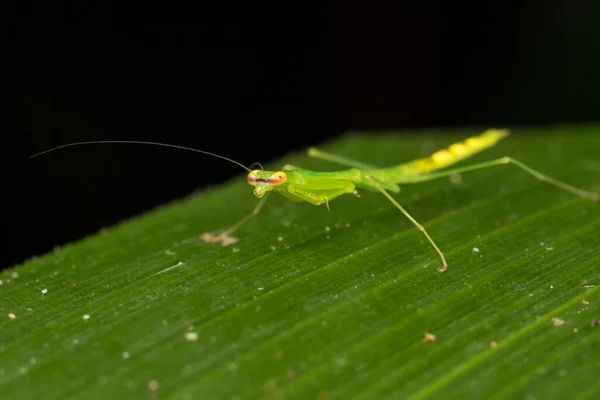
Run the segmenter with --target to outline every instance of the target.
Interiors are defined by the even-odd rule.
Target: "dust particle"
[[[231,362],[228,367],[231,372],[235,371],[239,368],[239,364],[238,363],[234,361],[235,362]]]
[[[472,249],[473,253],[479,254],[478,253],[480,252],[479,248],[475,247]]]
[[[285,239],[281,236],[278,236],[277,240],[280,242],[281,242]]]
[[[236,253],[240,251],[240,249],[236,247],[235,247],[231,250],[235,253]]]
[[[328,226],[326,226],[325,229],[326,232],[330,232],[331,228]]]
[[[223,247],[233,244],[239,241],[239,239],[228,235],[226,233],[222,233],[218,235],[214,235],[210,233],[206,232],[207,233],[203,233],[200,237],[203,241],[210,243],[216,243],[220,242]]]
[[[546,247],[546,250],[549,251],[553,251],[554,250],[553,247]]]
[[[550,285],[550,289],[553,289],[555,287],[552,285]]]
[[[0,285],[2,285],[4,283],[3,280],[0,280]]]
[[[83,317],[84,320],[89,320],[90,316],[87,314],[86,313]]]
[[[350,223],[346,223],[345,226],[347,228],[348,228],[352,225]]]
[[[578,328],[574,328],[573,331],[575,333],[579,332],[578,331]]]
[[[197,333],[195,332],[186,332],[185,334],[185,338],[189,341],[196,341],[198,338],[199,337]]]
[[[590,303],[590,302],[584,299],[582,302],[582,304],[587,305],[591,304]]]
[[[285,375],[286,379],[291,381],[296,379],[296,371],[293,369],[289,369],[286,373]]]
[[[430,343],[435,341],[436,340],[436,336],[430,333],[425,333],[425,334],[422,340],[425,343]]]
[[[44,288],[44,289],[41,290],[42,295],[43,294],[47,294],[48,290]]]
[[[128,359],[130,356],[129,352],[126,352],[126,351],[122,353],[122,357],[125,359]]]
[[[264,391],[268,393],[273,393],[277,391],[278,385],[276,380],[272,379],[268,381],[267,381],[264,386]]]
[[[276,250],[276,247],[272,245],[270,245],[270,249],[273,251]]]
[[[564,322],[565,321],[557,317],[553,317],[555,318],[552,318],[553,325],[556,327],[562,326]]]
[[[17,316],[13,313],[9,313],[8,316],[10,319],[14,320],[16,317]]]
[[[19,276],[17,272],[12,272],[12,277],[15,279],[19,277],[17,276]]]
[[[491,341],[493,342],[490,342],[490,347],[492,348],[496,348],[498,345],[499,344],[495,341]]]
[[[159,385],[158,381],[155,380],[151,380],[148,382],[148,386],[149,390],[154,391],[158,390],[159,386]]]
[[[25,366],[24,366],[19,369],[20,374],[23,375],[27,374],[28,370],[29,369]]]

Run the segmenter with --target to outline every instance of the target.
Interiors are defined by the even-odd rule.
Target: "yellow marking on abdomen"
[[[453,144],[447,148],[439,151],[426,158],[418,159],[405,164],[405,172],[409,174],[420,174],[427,173],[444,168],[461,160],[469,157],[476,153],[493,146],[501,139],[509,135],[508,129],[489,129],[480,135],[466,139],[465,141]]]

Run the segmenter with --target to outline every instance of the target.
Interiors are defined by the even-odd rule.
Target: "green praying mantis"
[[[503,157],[489,161],[457,168],[445,169],[455,163],[493,146],[510,133],[507,129],[489,129],[481,134],[451,145],[447,148],[440,150],[425,158],[421,158],[391,167],[381,168],[312,148],[308,149],[308,156],[339,164],[350,168],[342,171],[328,172],[309,171],[292,165],[285,165],[280,171],[253,170],[234,160],[209,152],[176,145],[152,142],[134,141],[97,141],[70,143],[50,149],[32,156],[32,158],[52,151],[71,146],[104,143],[122,143],[156,145],[192,151],[226,160],[244,168],[248,172],[247,181],[254,189],[254,195],[261,199],[251,213],[247,215],[235,224],[216,235],[205,233],[201,237],[205,242],[221,243],[224,247],[239,240],[231,236],[241,226],[259,213],[265,202],[267,193],[276,192],[295,202],[307,202],[314,205],[326,205],[329,209],[329,202],[342,195],[347,194],[358,196],[357,188],[381,193],[421,231],[436,252],[442,264],[438,269],[439,272],[447,271],[448,265],[443,253],[421,224],[414,219],[391,195],[400,191],[399,185],[424,182],[499,165],[510,164],[516,166],[534,177],[580,197],[594,201],[600,200],[600,195],[577,188],[548,176],[511,157]]]

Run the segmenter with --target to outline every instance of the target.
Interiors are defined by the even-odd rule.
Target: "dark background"
[[[531,1],[465,2],[422,0],[418,2],[363,2],[359,6],[343,2],[308,5],[297,2],[264,3],[140,2],[113,4],[109,1],[17,3],[2,12],[7,18],[6,50],[2,71],[8,78],[8,112],[2,138],[2,184],[0,214],[3,237],[0,268],[7,267],[129,217],[242,172],[237,166],[191,153],[162,148],[124,145],[91,146],[62,150],[34,160],[27,157],[50,147],[80,140],[152,140],[190,146],[226,155],[247,165],[256,161],[264,162],[354,129],[381,129],[459,126],[509,126],[598,120],[600,32],[600,3]]]

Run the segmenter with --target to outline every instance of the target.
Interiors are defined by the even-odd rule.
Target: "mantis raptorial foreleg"
[[[253,217],[259,213],[263,206],[267,197],[268,196],[261,198],[251,213],[247,215],[229,228],[224,230],[217,235],[207,232],[201,235],[200,238],[206,242],[213,243],[221,242],[221,246],[225,246],[236,243],[240,239],[230,236],[234,232],[245,223]]]
[[[600,200],[600,195],[577,188],[566,183],[545,175],[521,162],[510,157],[503,157],[498,159],[463,167],[455,168],[439,172],[420,175],[407,176],[407,178],[397,183],[412,183],[423,182],[441,178],[470,171],[478,170],[494,166],[508,164],[513,164],[536,178],[576,195],[586,199],[596,201]]]
[[[448,266],[443,253],[438,247],[429,235],[423,226],[418,223],[387,191],[378,183],[372,178],[366,174],[363,176],[378,190],[384,195],[406,216],[425,236],[438,254],[442,262],[442,266],[437,270],[440,272],[445,272]]]

